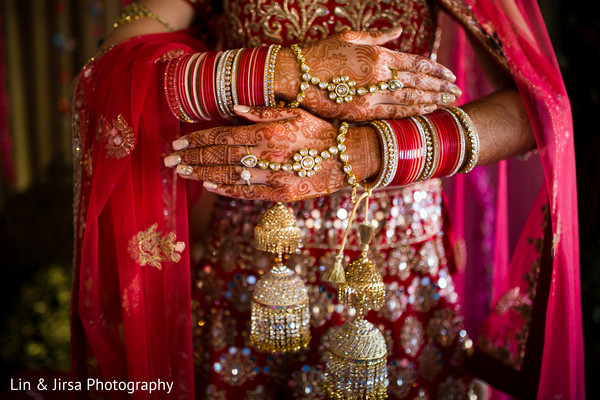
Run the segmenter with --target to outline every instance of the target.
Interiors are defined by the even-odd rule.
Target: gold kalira
[[[291,209],[280,202],[266,210],[255,228],[255,247],[261,250],[277,254],[276,265],[258,281],[253,293],[251,312],[251,322],[250,343],[258,350],[273,353],[284,353],[297,351],[307,346],[310,341],[310,314],[308,306],[308,290],[300,277],[282,263],[282,253],[296,253],[301,245],[301,231]]]
[[[310,312],[308,306],[309,301],[307,289],[300,277],[284,265],[278,265],[268,272],[257,282],[252,301],[251,314],[251,327],[250,342],[252,346],[261,351],[273,353],[283,353],[297,351],[307,346],[310,341]]]
[[[384,337],[380,330],[361,317],[359,317],[339,327],[331,328],[331,339],[328,348],[323,387],[328,397],[334,399],[369,399],[378,400],[387,398],[386,385],[387,374],[386,369],[386,363],[387,349]]]

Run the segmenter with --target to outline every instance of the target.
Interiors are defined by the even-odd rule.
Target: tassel
[[[381,331],[363,318],[359,317],[339,327],[331,328],[331,339],[327,351],[326,370],[324,378],[324,389],[328,398],[337,399],[373,399],[378,400],[387,398],[386,387],[387,374],[386,367],[387,350],[385,340]]]
[[[251,310],[251,329],[249,341],[257,350],[273,353],[284,353],[297,351],[307,346],[310,341],[310,314],[308,306],[308,294],[306,286],[299,276],[282,263],[282,253],[296,253],[301,245],[301,231],[291,209],[280,202],[269,208],[261,218],[255,228],[255,247],[261,250],[277,254],[276,263],[272,269],[261,277],[254,288]]]
[[[343,255],[338,254],[333,265],[322,275],[322,279],[325,281],[337,284],[345,283],[346,282],[344,270],[342,266],[343,259]]]

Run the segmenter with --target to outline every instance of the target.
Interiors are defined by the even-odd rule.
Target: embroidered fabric
[[[292,204],[303,232],[304,245],[300,253],[291,255],[286,263],[307,283],[310,301],[312,341],[306,351],[289,355],[268,355],[255,351],[248,344],[251,298],[255,283],[273,262],[273,255],[252,248],[253,230],[258,219],[268,207],[266,203],[219,198],[216,203],[206,243],[198,243],[193,253],[199,255],[200,261],[193,270],[194,288],[194,357],[201,396],[221,395],[229,399],[240,393],[261,392],[264,399],[303,398],[324,398],[321,387],[329,329],[353,317],[355,312],[336,303],[336,288],[322,281],[321,275],[334,260],[337,247],[348,221],[349,193],[339,192],[329,196]],[[383,308],[368,315],[369,320],[383,330],[388,346],[389,398],[437,398],[451,391],[456,398],[466,398],[471,380],[465,373],[466,361],[472,350],[473,343],[463,328],[458,302],[444,247],[441,181],[433,180],[398,189],[377,192],[370,204],[370,212],[378,226],[370,256],[378,266],[386,287],[386,296]],[[345,264],[359,255],[358,239],[354,234],[346,247]]]

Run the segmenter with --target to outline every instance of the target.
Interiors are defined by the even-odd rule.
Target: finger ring
[[[392,91],[396,91],[403,88],[404,86],[402,82],[398,79],[398,70],[394,69],[392,69],[392,73],[393,77],[391,80],[387,82],[388,86],[388,90]]]
[[[240,174],[241,178],[245,181],[248,186],[250,186],[250,182],[251,174],[245,167],[242,167],[242,170]]]
[[[446,93],[442,93],[441,96],[441,101],[444,105],[445,104],[449,102],[449,97]]]
[[[251,168],[256,167],[263,169],[270,169],[274,171],[295,172],[300,177],[313,177],[321,168],[321,162],[325,159],[337,154],[339,148],[335,147],[331,148],[320,153],[315,149],[309,149],[303,148],[293,155],[291,161],[286,163],[270,162],[267,160],[258,159],[255,155],[251,155],[247,147],[246,150],[248,154],[242,158],[241,162],[243,167]]]

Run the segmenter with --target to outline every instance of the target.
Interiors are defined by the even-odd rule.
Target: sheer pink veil
[[[581,321],[577,208],[573,133],[570,106],[555,57],[536,2],[531,0],[453,1],[442,0],[442,4],[513,78],[522,96],[536,139],[538,151],[526,161],[508,160],[491,167],[478,168],[469,175],[449,182],[450,203],[458,238],[465,238],[469,246],[467,274],[458,277],[464,292],[463,300],[467,324],[471,332],[480,333],[477,350],[518,371],[526,369],[527,352],[534,353],[533,348],[539,346],[540,366],[537,398],[543,398],[584,399],[583,340]],[[453,42],[453,51],[447,59],[457,73],[459,84],[471,98],[461,99],[467,101],[490,90],[477,79],[482,73],[473,69],[472,56],[466,49],[464,37],[451,25],[448,34]],[[522,326],[535,330],[532,314],[546,306],[542,344],[531,344]],[[544,270],[548,270],[547,289],[541,289],[543,279]],[[542,300],[546,296],[548,302],[540,305],[535,291]],[[547,246],[549,255],[546,260],[543,253]],[[492,229],[482,229],[491,222]],[[474,226],[472,217],[479,218]],[[490,312],[487,319],[480,318]]]
[[[76,379],[96,378],[102,381],[167,382],[175,384],[171,391],[137,392],[130,396],[127,392],[111,390],[100,394],[109,398],[157,399],[189,399],[194,397],[190,270],[186,181],[177,178],[173,170],[164,167],[162,158],[171,151],[171,141],[183,134],[183,126],[170,112],[162,89],[166,61],[183,53],[206,50],[202,45],[183,32],[134,38],[124,42],[89,64],[79,75],[74,92],[75,188],[75,236],[76,249],[72,316],[73,368]],[[185,129],[193,129],[199,126],[187,125]]]

